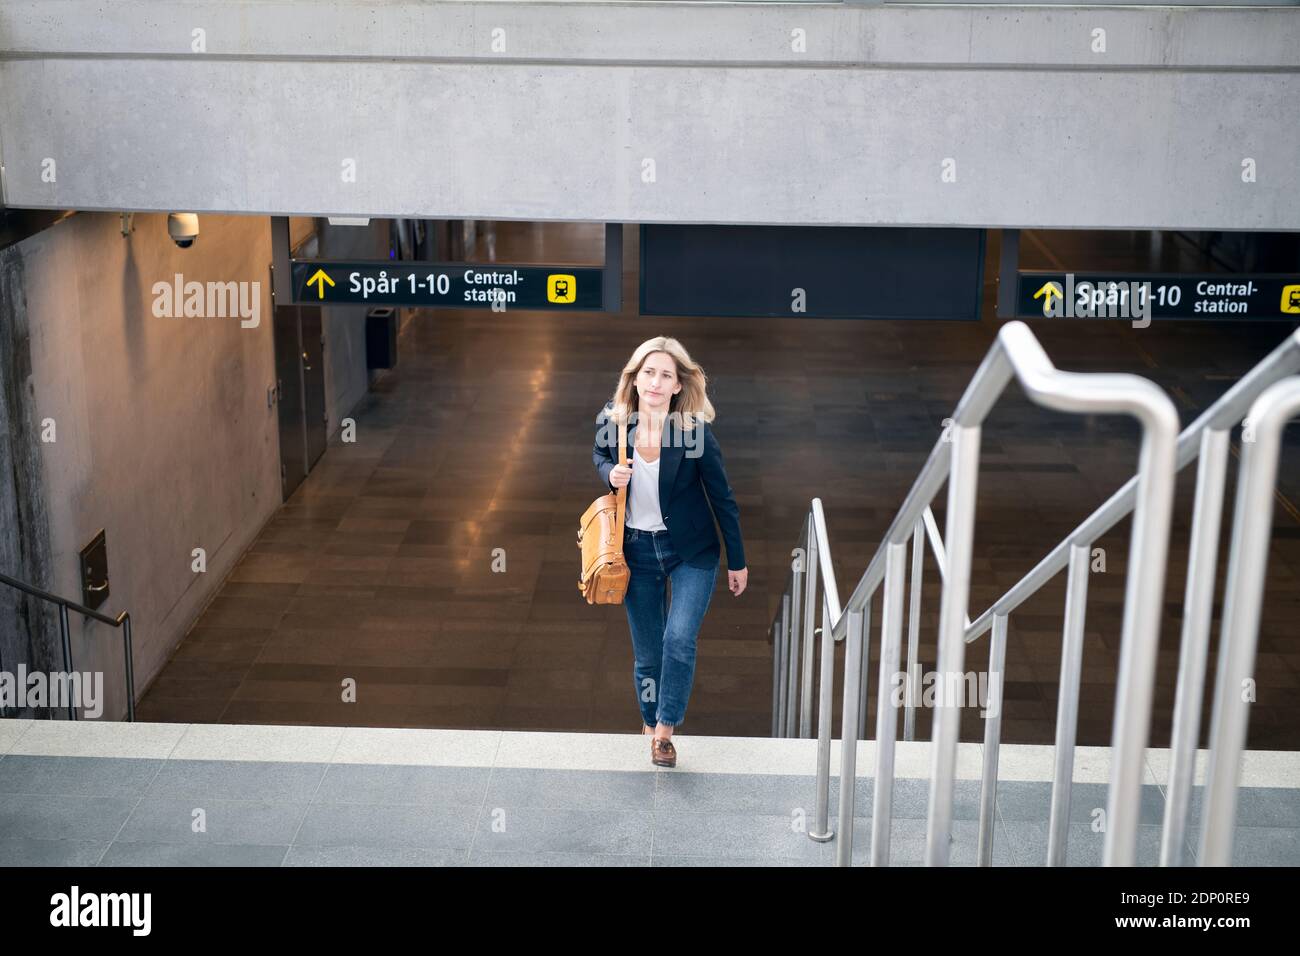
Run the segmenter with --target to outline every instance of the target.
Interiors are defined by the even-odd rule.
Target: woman
[[[737,505],[725,473],[720,448],[708,425],[716,415],[706,393],[707,376],[676,339],[660,336],[641,343],[625,366],[613,397],[599,415],[593,461],[607,489],[627,488],[623,551],[631,573],[624,601],[633,643],[635,686],[644,724],[642,733],[652,735],[651,755],[654,765],[675,767],[674,727],[682,722],[693,682],[698,630],[714,589],[721,551],[712,516],[716,516],[726,545],[729,590],[738,597],[748,584]],[[618,424],[627,423],[627,465],[618,465]],[[672,603],[666,606],[667,581],[671,581]]]

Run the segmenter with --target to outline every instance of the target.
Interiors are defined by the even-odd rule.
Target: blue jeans
[[[694,676],[698,630],[713,593],[719,564],[705,570],[685,564],[674,550],[667,530],[653,532],[625,527],[624,555],[631,573],[624,601],[633,643],[635,688],[644,723],[653,727],[658,723],[675,726],[683,721]],[[667,600],[667,582],[671,580],[671,606]]]

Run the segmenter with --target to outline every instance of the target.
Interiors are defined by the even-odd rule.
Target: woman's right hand
[[[630,482],[632,473],[632,467],[630,463],[626,465],[615,465],[611,471],[609,477],[611,486],[616,489],[626,486]]]

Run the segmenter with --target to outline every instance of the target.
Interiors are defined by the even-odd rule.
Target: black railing
[[[60,622],[64,669],[67,674],[72,674],[72,662],[69,619],[69,611],[74,611],[87,618],[121,629],[123,633],[128,720],[133,722],[135,718],[134,693],[134,673],[130,614],[124,611],[114,618],[0,573],[0,583],[58,607]],[[69,701],[69,719],[77,720],[75,701]]]

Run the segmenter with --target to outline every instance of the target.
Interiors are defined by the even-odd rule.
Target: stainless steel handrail
[[[821,570],[820,580],[830,582],[829,600],[834,609],[840,607],[830,554],[827,529],[821,498],[813,498],[797,538],[805,546],[793,550],[792,572],[781,598],[791,597],[804,587],[803,606],[805,613],[804,637],[821,633],[813,624],[816,612],[815,589],[819,577],[809,570]],[[798,700],[800,708],[799,737],[809,737],[812,694],[812,643],[804,638],[801,645],[800,631],[795,631],[790,643],[793,652],[803,649],[801,692],[789,701]],[[941,579],[945,576],[945,550],[931,509],[927,506],[922,514],[925,539],[936,561]],[[789,708],[778,704],[773,711],[772,736],[787,736],[785,729],[789,721]],[[913,602],[918,602],[920,573],[917,569],[923,556],[919,549],[913,548]],[[780,602],[770,626],[775,642],[780,640],[785,604]],[[774,670],[774,703],[787,692]],[[808,541],[810,522],[815,522],[817,543]],[[791,628],[799,623],[795,614],[787,623]],[[919,619],[911,623],[914,630],[919,628]],[[914,661],[916,653],[910,653],[908,661]],[[838,620],[838,614],[832,610],[832,617]],[[909,714],[915,707],[908,705]],[[910,732],[905,739],[912,739]]]
[[[1004,325],[955,410],[949,429],[939,438],[867,569],[839,614],[833,614],[829,599],[824,602],[823,674],[832,643],[853,631],[844,689],[845,715],[841,741],[840,840],[837,862],[846,866],[851,857],[856,731],[853,709],[861,688],[857,663],[866,657],[852,645],[864,643],[872,596],[883,581],[886,586],[876,748],[875,810],[873,814],[873,862],[888,862],[889,801],[895,728],[893,708],[886,703],[885,682],[897,662],[901,621],[902,570],[907,540],[928,526],[924,514],[946,479],[948,486],[947,529],[942,543],[929,534],[943,575],[938,672],[960,675],[964,656],[981,424],[1013,376],[1035,403],[1058,410],[1080,413],[1128,413],[1144,427],[1139,466],[1141,504],[1134,528],[1122,646],[1120,682],[1124,690],[1117,716],[1117,739],[1122,738],[1111,781],[1112,823],[1107,832],[1106,862],[1131,862],[1136,840],[1136,805],[1149,716],[1172,493],[1177,414],[1168,397],[1151,382],[1134,375],[1058,372],[1026,325],[1015,321]],[[927,863],[947,864],[955,775],[959,709],[950,698],[937,707],[927,831]],[[822,681],[823,727],[829,727],[829,680]],[[818,795],[828,786],[820,777],[820,758]],[[827,568],[822,568],[825,581],[835,580]],[[824,536],[824,520],[812,524]]]
[[[114,618],[37,587],[0,573],[0,583],[48,603],[56,605],[59,609],[63,657],[65,672],[72,673],[70,633],[68,612],[73,611],[85,617],[122,630],[123,635],[128,716],[129,721],[135,721],[133,652],[130,614],[124,611]],[[69,704],[69,719],[77,720],[75,705]]]
[[[1171,752],[1170,779],[1162,830],[1161,865],[1172,866],[1181,864],[1193,785],[1193,770],[1199,732],[1219,535],[1231,429],[1245,419],[1251,406],[1274,382],[1300,371],[1300,329],[1295,330],[1182,432],[1177,441],[1176,469],[1180,471],[1199,458],[1183,616]],[[1136,495],[1137,477],[1128,481],[1031,570],[967,628],[965,640],[970,643],[987,631],[999,618],[1005,618],[1065,566],[1075,543],[1093,542],[1133,511]]]
[[[1162,838],[1161,863],[1169,866],[1181,862],[1205,674],[1209,624],[1229,433],[1254,402],[1247,425],[1267,412],[1260,394],[1280,379],[1300,370],[1300,330],[1295,331],[1176,438],[1174,457],[1175,472],[1200,457],[1185,600],[1168,796]],[[961,635],[966,644],[992,629],[990,663],[990,708],[985,725],[978,860],[984,865],[991,864],[994,806],[1001,719],[1001,683],[1009,613],[1068,564],[1070,568],[1062,660],[1061,693],[1058,706],[1056,761],[1049,832],[1049,863],[1063,863],[1069,789],[1072,773],[1088,560],[1091,543],[1135,509],[1145,472],[1141,470],[972,624],[967,618]],[[832,641],[854,634],[846,652],[846,676],[842,738],[840,831],[851,837],[840,845],[840,863],[848,863],[852,830],[853,745],[864,729],[857,721],[858,706],[867,699],[865,678],[857,695],[851,685],[865,655],[863,647],[869,628],[871,598],[883,579],[886,587],[886,620],[882,622],[881,701],[888,681],[898,667],[895,633],[902,621],[890,602],[900,600],[903,575],[899,569],[905,540],[899,541],[912,513],[937,492],[943,468],[952,466],[951,454],[936,444],[876,555],[840,614],[830,616]],[[1131,848],[1136,838],[1136,820],[1122,808],[1135,808],[1140,791],[1141,756],[1148,732],[1154,661],[1147,656],[1153,646],[1144,641],[1141,648],[1122,654],[1112,753],[1118,758],[1113,768],[1107,816],[1124,824],[1118,836],[1108,839],[1106,863],[1132,862],[1132,853],[1113,853],[1115,842]],[[1223,687],[1236,687],[1254,664],[1254,643],[1246,654],[1243,638],[1225,639],[1242,657],[1221,656],[1215,726],[1223,724],[1211,752],[1211,764],[1233,781],[1245,737],[1244,703]],[[920,535],[924,534],[935,556],[941,579],[947,584],[949,558],[927,502],[908,535],[913,543],[907,681],[912,684],[920,590]],[[1231,842],[1232,809],[1223,809],[1232,786],[1220,783],[1215,812],[1203,818],[1202,863],[1227,857]],[[892,749],[896,724],[893,714],[877,711],[877,779],[892,782]],[[1237,554],[1239,536],[1250,531],[1251,567],[1261,583],[1266,559],[1269,519],[1256,519],[1259,528],[1245,529],[1239,517],[1233,549]],[[821,570],[823,579],[834,583],[820,499],[815,499],[809,515],[822,543],[818,565],[805,583],[810,595],[815,595],[815,570]],[[1127,689],[1146,689],[1138,705],[1145,715],[1129,713],[1128,725],[1140,723],[1140,738],[1125,732],[1122,719]],[[1262,584],[1248,581],[1249,602],[1239,598],[1237,607],[1255,606],[1254,624],[1247,622],[1250,642],[1256,639]],[[1256,479],[1251,494],[1267,498],[1270,516],[1276,452],[1269,476]],[[889,793],[878,785],[875,827],[881,828],[889,813]],[[973,408],[985,415],[992,403],[984,395],[982,408],[972,397],[977,382],[973,380],[959,408]],[[873,842],[873,863],[888,862],[888,826],[881,839]],[[1125,614],[1126,629],[1133,619],[1134,570],[1131,558]],[[829,691],[823,690],[820,740],[829,736]],[[829,746],[826,761],[819,760],[819,797],[828,790]],[[913,715],[909,707],[905,721],[904,738],[910,740]],[[1138,554],[1140,522],[1134,522],[1133,553]],[[890,567],[895,569],[897,595],[891,594]],[[1247,487],[1247,456],[1243,457],[1242,489]],[[830,839],[829,829],[822,825],[814,838]],[[992,349],[975,378],[991,365]],[[1285,412],[1273,411],[1270,427],[1282,428],[1274,420]],[[1239,515],[1250,508],[1238,498]],[[1131,649],[1137,645],[1126,639],[1123,647]],[[823,652],[823,675],[829,673]],[[811,682],[806,683],[805,695],[811,694]],[[810,526],[806,517],[801,538]],[[1230,569],[1230,577],[1246,574]],[[823,688],[829,688],[830,678],[824,677]],[[1219,708],[1232,717],[1218,717]],[[1266,460],[1256,451],[1255,461]],[[1162,536],[1167,539],[1168,521]],[[1163,553],[1160,571],[1163,582]]]
[[[821,687],[829,688],[833,679],[833,638],[830,627],[814,628],[819,569],[822,582],[829,582],[829,595],[820,603],[824,622],[839,619],[832,607],[840,607],[831,560],[826,523],[820,498],[813,498],[798,537],[804,548],[795,548],[791,576],[772,621],[774,652],[772,736],[789,736],[795,698],[790,695],[793,689],[793,659],[798,653],[802,634],[802,688],[797,699],[800,706],[800,737],[808,738],[813,694],[813,636],[821,634]],[[829,692],[819,695],[817,781],[813,827],[809,837],[822,843],[834,837],[828,821],[831,738],[831,700]],[[939,566],[940,576],[944,576],[945,552],[931,511],[928,506],[913,538],[912,606],[919,606],[921,549],[917,546],[922,527]],[[913,613],[909,619],[908,677],[910,690],[905,699],[905,740],[914,740],[915,709],[919,693],[916,668],[919,638],[919,614]],[[859,740],[865,732],[866,677],[862,678],[857,699],[846,693],[843,707],[842,736],[854,733]],[[803,587],[805,616],[802,626],[788,614],[788,600]],[[859,641],[850,641],[846,653],[846,668],[862,668],[865,664]],[[840,769],[841,777],[855,774],[855,751],[847,750]],[[850,631],[862,634],[869,628],[870,606],[868,602],[856,631],[851,620]],[[789,670],[791,679],[788,685],[783,672]]]
[[[902,587],[902,574],[886,575],[886,561],[898,565],[898,552],[949,470],[944,589],[941,603],[938,673],[948,687],[948,675],[961,675],[963,668],[981,423],[1011,379],[1016,378],[1034,403],[1058,410],[1079,413],[1126,413],[1134,416],[1144,429],[1139,460],[1138,514],[1134,523],[1121,644],[1121,659],[1105,854],[1107,864],[1131,864],[1135,853],[1142,764],[1149,721],[1169,523],[1172,508],[1177,415],[1171,400],[1154,384],[1135,375],[1067,373],[1056,370],[1027,327],[1016,322],[1005,324],[952,417],[951,435],[942,435],[871,564],[844,609],[862,609],[884,578],[887,592]],[[955,778],[959,707],[949,694],[936,709],[930,802],[927,821],[927,863],[947,864]],[[880,810],[885,781],[892,780],[892,739],[877,736],[877,803]],[[888,844],[888,805],[873,817],[873,858],[883,863],[880,843]],[[852,820],[853,780],[841,780],[841,819]],[[841,864],[847,866],[851,853],[851,828],[838,849]],[[893,647],[896,637],[886,631],[884,645]],[[849,668],[846,685],[856,677]],[[882,676],[888,663],[882,654]]]
[[[1300,370],[1300,329],[1293,333],[1180,434],[1177,443],[1176,467],[1179,471],[1202,454],[1202,436],[1209,431],[1225,431],[1240,423],[1252,401],[1271,383]],[[1070,541],[1094,541],[1133,511],[1138,480],[1137,475],[1128,481],[1016,584],[974,621],[967,630],[966,639],[969,644],[990,628],[994,616],[1008,614],[1022,603],[1068,563]]]

